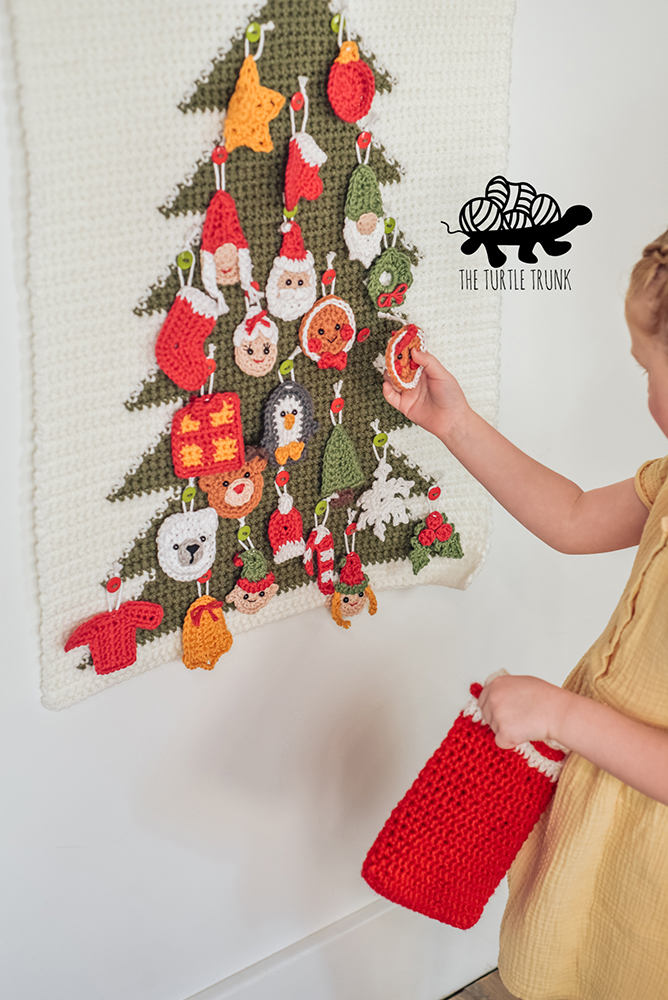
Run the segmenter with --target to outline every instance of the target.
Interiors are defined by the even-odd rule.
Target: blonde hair
[[[339,625],[346,629],[351,627],[351,621],[343,619],[341,612],[341,604],[342,596],[339,592],[335,591],[331,600],[331,612],[333,620]],[[370,616],[376,614],[377,610],[377,600],[370,586],[367,586],[364,592],[365,597],[368,599],[368,608]]]
[[[643,297],[648,310],[648,323],[645,331],[651,335],[663,334],[668,345],[668,230],[644,248],[641,259],[636,263],[632,271],[626,300]]]

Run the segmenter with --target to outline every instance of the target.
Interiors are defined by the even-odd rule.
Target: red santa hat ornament
[[[292,496],[286,491],[279,493],[278,507],[270,517],[267,531],[272,548],[275,563],[280,564],[298,556],[303,556],[305,551],[305,542],[303,536],[303,522],[300,512],[295,508]],[[287,473],[285,471],[281,474],[285,477]]]
[[[567,751],[554,742],[528,742],[509,750],[497,747],[492,729],[484,722],[478,701],[483,685],[473,684],[470,689],[472,696],[445,739],[391,815],[366,857],[361,874],[375,891],[394,902],[463,930],[476,924],[486,904],[553,795]]]
[[[225,190],[219,189],[214,194],[209,204],[203,228],[200,252],[202,281],[206,290],[217,302],[221,314],[227,313],[229,308],[219,287],[239,283],[252,302],[256,300],[257,292],[252,283],[252,262],[248,243],[242,230],[234,200]]]
[[[310,251],[305,248],[301,228],[298,223],[293,220],[284,222],[280,228],[283,235],[280,256],[275,258],[268,279],[265,292],[269,313],[285,321],[295,320],[306,313],[315,303],[317,281],[313,257]]]

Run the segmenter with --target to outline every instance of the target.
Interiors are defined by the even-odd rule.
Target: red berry
[[[425,547],[431,546],[435,540],[436,536],[435,532],[429,528],[426,528],[421,530],[418,536],[418,539],[421,545]]]
[[[447,541],[451,537],[453,528],[451,524],[447,523],[444,523],[436,530],[435,535],[438,541],[443,542]]]
[[[427,527],[435,531],[442,525],[443,521],[443,515],[437,511],[433,511],[428,515],[426,519],[426,523]]]

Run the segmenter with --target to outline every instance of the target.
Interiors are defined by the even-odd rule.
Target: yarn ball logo
[[[484,245],[490,266],[494,268],[503,267],[508,256],[501,250],[501,246],[518,246],[518,260],[527,264],[536,264],[538,260],[533,250],[539,244],[548,256],[561,256],[571,249],[572,243],[560,238],[592,220],[592,211],[584,205],[571,206],[562,214],[560,207],[553,197],[544,193],[537,193],[535,188],[527,182],[511,182],[499,175],[488,181],[484,197],[475,197],[464,204],[459,213],[460,230],[450,230],[448,223],[443,221],[449,234],[462,233],[468,237],[461,246],[462,254],[471,255]]]

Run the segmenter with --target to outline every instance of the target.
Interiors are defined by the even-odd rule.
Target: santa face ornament
[[[345,369],[347,362],[347,355],[354,343],[356,330],[355,318],[352,308],[346,301],[335,295],[330,294],[318,300],[310,311],[304,316],[299,331],[300,345],[305,355],[316,362],[321,369],[334,368],[340,371]]]
[[[303,315],[314,305],[317,292],[317,281],[312,254],[305,249],[300,227],[295,221],[282,224],[283,239],[280,256],[275,258],[270,272],[265,291],[268,309],[271,314],[285,321],[292,321]]]
[[[319,426],[314,417],[314,406],[309,392],[299,383],[292,381],[285,381],[274,390],[267,401],[264,412],[264,433],[261,446],[268,452],[270,462],[277,466],[284,466],[290,462],[295,463],[305,457],[307,443],[316,432]]]
[[[218,518],[214,508],[208,507],[201,510],[174,514],[166,518],[161,525],[157,535],[158,562],[165,573],[172,579],[182,582],[192,582],[204,575],[212,566],[216,555],[216,533]]]
[[[421,330],[412,323],[402,327],[391,336],[386,349],[385,362],[387,373],[391,383],[398,391],[410,390],[416,387],[422,374],[423,369],[412,357],[412,350],[425,351],[425,341]]]
[[[233,339],[235,362],[242,371],[254,377],[260,377],[269,373],[273,368],[277,358],[279,332],[277,326],[258,305],[250,308],[244,320],[235,330]]]

